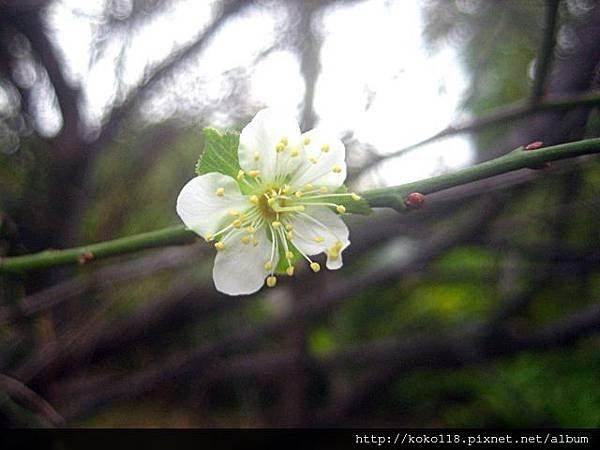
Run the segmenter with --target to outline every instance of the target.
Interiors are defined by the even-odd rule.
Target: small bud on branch
[[[93,260],[94,258],[94,254],[91,252],[84,252],[79,256],[78,263],[81,265],[83,265]]]
[[[419,209],[424,205],[425,201],[425,196],[422,194],[417,192],[413,192],[408,195],[405,201],[405,203],[406,207],[410,210],[415,210]]]
[[[525,146],[525,150],[533,150],[541,148],[543,146],[543,142],[541,141],[534,141]]]
[[[530,151],[539,149],[544,146],[542,141],[534,141],[524,147],[524,150],[529,151]],[[527,166],[529,168],[533,170],[539,170],[546,169],[550,167],[550,164],[547,162],[545,162],[540,164]]]

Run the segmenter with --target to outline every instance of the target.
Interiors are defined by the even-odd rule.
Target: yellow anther
[[[346,208],[342,205],[338,205],[336,208],[337,212],[341,214],[345,213],[346,212]]]
[[[322,186],[321,188],[320,186],[319,192],[322,194],[324,194],[328,192],[328,188],[326,186]]]
[[[321,236],[317,236],[312,239],[317,243],[321,243],[325,241],[324,237]]]
[[[266,283],[268,287],[272,288],[273,286],[274,288],[277,283],[277,278],[274,276],[268,276],[267,279]]]
[[[256,231],[256,229],[251,225],[246,228],[246,229],[249,234],[254,234]]]
[[[283,194],[287,194],[290,190],[290,186],[288,185],[284,185],[281,191]]]
[[[292,231],[290,231],[286,233],[286,238],[291,241],[292,240],[294,239],[294,235]]]
[[[299,154],[299,149],[297,148],[292,148],[290,154],[291,157],[297,157]]]
[[[237,210],[233,209],[230,209],[228,212],[230,216],[238,216],[240,214]]]
[[[239,170],[236,178],[237,178],[238,181],[240,181],[244,178],[245,174],[246,173],[242,170]]]
[[[207,234],[206,234],[205,238],[206,242],[209,242],[213,240],[214,239],[214,235],[210,233],[209,233]]]
[[[273,262],[269,261],[264,264],[264,269],[268,271],[272,269],[273,267],[272,263]]]
[[[307,159],[313,164],[317,164],[318,161],[316,157],[312,156],[311,156]]]
[[[239,219],[237,219],[233,221],[232,224],[234,228],[239,229],[242,227],[242,221]]]
[[[289,266],[286,270],[287,275],[289,276],[293,276],[294,274],[294,266]]]
[[[328,144],[324,144],[321,148],[321,151],[324,153],[328,153],[330,149],[330,146]]]
[[[220,251],[224,250],[225,246],[223,242],[219,241],[220,242],[215,243],[215,245],[214,245],[217,250]]]
[[[276,199],[272,197],[271,197],[267,199],[268,206],[272,206],[275,203]]]
[[[293,252],[289,251],[287,251],[286,254],[286,258],[288,259],[292,259],[294,256]]]
[[[297,191],[293,194],[298,198],[300,198],[303,194],[304,193],[300,190]]]
[[[319,263],[315,262],[313,262],[310,264],[310,268],[316,273],[320,271],[320,267]]]
[[[289,231],[293,230],[294,228],[295,227],[291,224],[286,224],[286,230]]]
[[[303,141],[304,145],[309,145],[311,141],[310,137],[305,137]]]
[[[286,137],[282,137],[280,140],[281,143],[285,146],[289,145],[288,144],[288,139]]]
[[[225,193],[225,189],[223,187],[219,187],[216,191],[215,194],[220,197],[223,197]]]
[[[273,227],[276,228],[280,227],[282,225],[280,221],[273,221],[272,224]]]
[[[333,172],[336,173],[340,173],[342,172],[342,168],[338,165],[334,165],[332,169]]]
[[[259,243],[259,242],[255,237],[252,242],[254,247],[256,247]]]
[[[255,153],[254,151],[254,161],[259,161],[260,159],[260,154],[257,150]]]
[[[305,190],[308,191],[313,189],[315,187],[311,184],[306,184],[304,187]]]
[[[276,151],[277,153],[281,153],[285,150],[285,146],[281,143],[278,143],[276,146]]]
[[[252,195],[251,197],[250,195],[249,201],[254,204],[257,205],[259,203],[259,199],[256,195]]]
[[[259,176],[260,175],[260,171],[258,170],[252,170],[248,172],[248,175],[253,178],[255,178]]]
[[[356,201],[360,200],[361,198],[358,194],[354,193],[352,193],[351,196],[352,199]]]
[[[248,245],[250,242],[250,237],[247,235],[246,235],[242,237],[241,240],[244,245]]]

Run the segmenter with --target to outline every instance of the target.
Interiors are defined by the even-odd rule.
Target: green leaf
[[[346,209],[346,213],[352,213],[356,214],[367,215],[371,214],[372,210],[367,201],[362,198],[358,200],[354,200],[351,196],[333,196],[327,198],[327,201],[340,205],[343,205]],[[343,194],[348,193],[348,188],[343,184],[335,193]]]
[[[234,178],[236,177],[240,168],[238,156],[239,133],[233,132],[222,134],[214,128],[206,128],[203,130],[204,140],[204,150],[197,163],[195,171],[199,175],[214,172],[218,172]]]

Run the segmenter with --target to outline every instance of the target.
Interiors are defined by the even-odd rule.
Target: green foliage
[[[310,334],[308,338],[308,348],[311,353],[317,356],[324,356],[333,352],[336,348],[335,342],[330,328],[325,326],[317,326]]]
[[[204,150],[196,166],[196,174],[201,175],[213,172],[218,172],[231,177],[235,178],[240,170],[238,155],[239,133],[229,133],[221,134],[218,130],[211,128],[205,128],[203,133],[204,137]]]
[[[95,187],[93,191],[94,201],[90,203],[82,220],[78,242],[96,242],[102,240],[151,230],[172,225],[180,222],[174,206],[178,194],[182,186],[182,181],[191,178],[189,163],[197,154],[197,149],[202,143],[202,136],[197,129],[180,130],[166,124],[129,134],[126,139],[108,148],[98,157],[89,183]],[[124,184],[123,180],[134,180]]]
[[[558,351],[541,354],[528,353],[481,367],[439,372],[420,371],[411,375],[395,385],[385,397],[396,399],[387,403],[386,408],[392,408],[409,404],[414,415],[430,418],[430,423],[456,427],[537,427],[552,426],[575,427],[597,427],[600,423],[600,390],[597,386],[596,375],[600,369],[600,359],[593,343],[589,342],[572,351]]]

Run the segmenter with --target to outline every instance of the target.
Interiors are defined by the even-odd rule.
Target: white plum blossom
[[[356,193],[334,193],[342,186],[346,176],[345,147],[339,139],[317,129],[302,134],[294,118],[271,109],[262,109],[241,132],[238,151],[240,169],[236,179],[217,172],[208,173],[192,179],[182,189],[177,200],[177,212],[187,227],[214,244],[217,251],[213,272],[214,283],[218,290],[230,295],[250,294],[259,290],[265,281],[270,288],[276,285],[276,268],[290,276],[294,274],[294,262],[298,254],[307,260],[312,271],[319,272],[321,266],[310,257],[324,252],[327,256],[326,267],[332,270],[342,267],[342,252],[350,245],[348,229],[339,215],[346,212],[345,206],[332,202],[342,196],[360,199]]]

